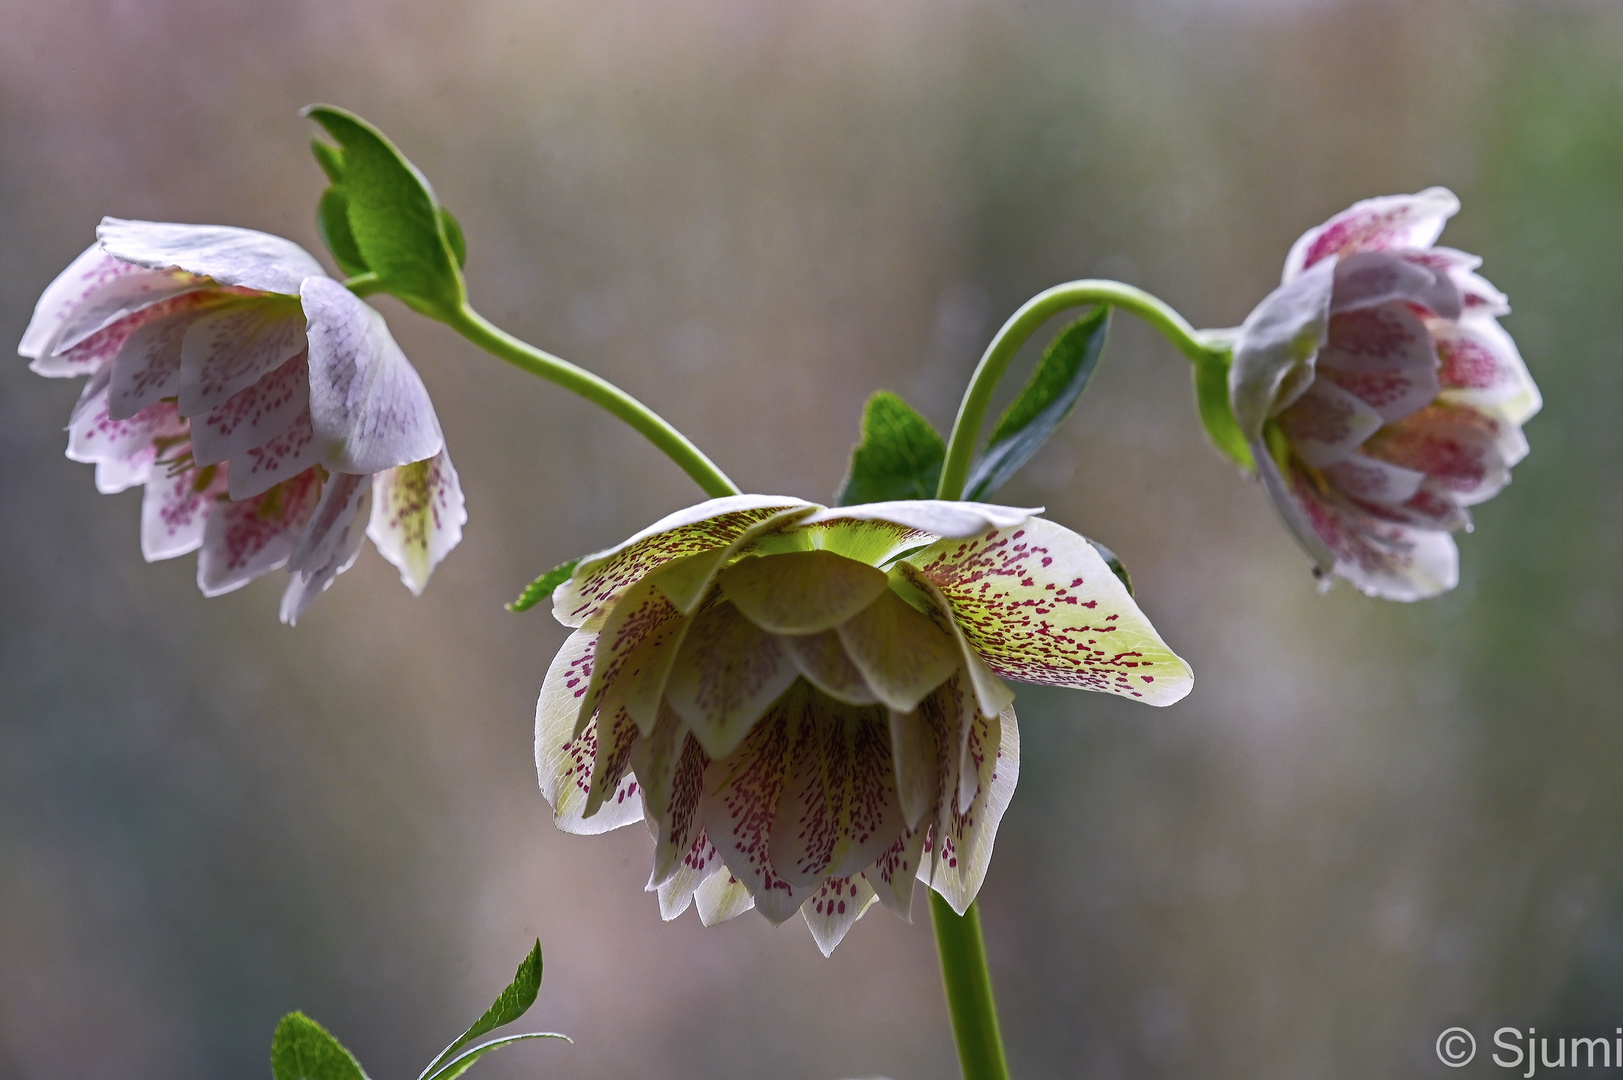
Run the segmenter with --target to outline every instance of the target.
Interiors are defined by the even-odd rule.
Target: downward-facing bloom
[[[1496,321],[1510,310],[1503,295],[1476,273],[1480,258],[1433,244],[1459,201],[1444,188],[1362,201],[1299,238],[1287,258],[1283,283],[1252,312],[1238,333],[1229,380],[1232,410],[1277,508],[1322,575],[1333,571],[1370,595],[1405,601],[1434,596],[1458,583],[1458,552],[1450,532],[1471,526],[1468,507],[1492,497],[1510,481],[1510,468],[1529,452],[1521,427],[1542,405],[1538,392],[1513,342]]]
[[[1006,678],[1108,692],[1159,706],[1180,700],[1193,685],[1189,667],[1169,650],[1089,541],[1026,510],[964,502],[910,501],[830,508],[782,497],[737,496],[712,500],[665,518],[620,545],[583,560],[553,594],[554,615],[574,630],[547,673],[537,709],[536,755],[541,785],[564,831],[596,834],[646,817],[656,843],[650,883],[668,920],[695,903],[707,926],[755,907],[776,924],[800,910],[826,953],[875,898],[906,919],[915,875],[963,912],[978,892],[1019,769],[1019,735]]]
[[[96,484],[106,494],[144,484],[141,547],[149,562],[199,550],[198,583],[205,595],[219,595],[284,565],[292,575],[281,605],[282,620],[292,622],[357,556],[364,529],[414,592],[420,592],[436,562],[458,542],[465,515],[462,497],[427,390],[375,311],[326,274],[314,257],[286,239],[245,229],[106,219],[97,240],[45,290],[18,349],[36,373],[54,377],[90,376],[70,419],[68,457],[96,464]]]

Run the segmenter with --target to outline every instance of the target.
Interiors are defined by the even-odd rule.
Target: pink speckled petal
[[[104,217],[96,232],[102,248],[122,260],[158,270],[176,268],[227,286],[239,286],[270,293],[296,294],[302,281],[311,276],[325,277],[325,271],[315,258],[290,240],[254,230],[225,226],[165,223]]]
[[[1324,467],[1346,459],[1383,425],[1380,413],[1359,397],[1326,379],[1318,379],[1287,409],[1279,415],[1278,422],[1295,454],[1310,465]]]
[[[962,538],[992,528],[1010,527],[1042,512],[1042,508],[1019,508],[970,502],[935,500],[906,500],[826,508],[807,517],[801,524],[807,528],[845,522],[868,522],[887,523],[940,537]]]
[[[816,550],[779,554],[761,558],[747,558],[722,571],[717,579],[723,595],[747,618],[763,630],[778,634],[814,634],[832,629],[867,607],[887,588],[885,574],[874,567],[827,551]]]
[[[921,700],[950,676],[958,666],[957,650],[951,637],[941,631],[932,620],[887,588],[872,604],[840,626],[837,631],[844,650],[861,673],[866,683],[888,708],[906,712],[916,708]],[[946,539],[938,543],[957,543]]]
[[[217,503],[210,513],[199,558],[198,583],[205,596],[214,596],[237,589],[260,575],[284,566],[312,517],[319,498],[322,477],[313,469],[290,478],[249,500]]]
[[[739,495],[710,500],[669,515],[616,546],[582,559],[570,579],[553,592],[554,616],[566,626],[580,627],[599,614],[606,615],[608,607],[621,593],[648,574],[674,560],[729,547],[748,532],[790,510],[809,514],[817,505],[786,497]]]
[[[287,565],[291,578],[283,596],[280,609],[281,621],[293,626],[309,606],[336,578],[353,564],[358,555],[369,515],[372,490],[371,478],[342,474],[328,476],[312,519],[291,554]]]
[[[308,379],[305,357],[302,352],[205,414],[192,417],[192,439],[194,455],[200,464],[214,464],[243,454],[250,449],[263,446],[290,427],[308,408]],[[115,365],[115,384],[119,370]]]
[[[229,459],[230,493],[232,499],[240,501],[252,498],[291,477],[317,467],[321,456],[320,449],[310,425],[308,412],[295,412],[292,422],[262,443],[245,450]]]
[[[640,735],[636,722],[625,709],[619,694],[611,694],[604,702],[597,715],[598,746],[590,776],[587,798],[582,812],[583,818],[590,818],[602,811],[605,802],[615,798],[640,797],[640,783],[628,786],[623,784],[631,770],[632,753]]]
[[[95,245],[82,254],[49,285],[40,299],[19,346],[19,354],[35,361],[32,367],[37,373],[54,376],[80,373],[52,361],[128,315],[198,286],[197,280],[187,275],[153,271],[116,259]]]
[[[569,637],[551,662],[538,699],[536,715],[535,750],[542,788],[549,802],[557,806],[549,778],[557,770],[544,762],[554,762],[556,755],[578,735],[580,706],[590,683],[598,634],[594,631],[575,631]]]
[[[416,595],[420,595],[435,567],[460,541],[467,514],[458,476],[446,450],[442,449],[430,459],[383,471],[375,476],[372,509],[367,534],[381,554],[400,571],[402,582]]]
[[[1411,601],[1433,597],[1454,588],[1458,580],[1458,554],[1453,539],[1447,533],[1416,529],[1381,521],[1333,506],[1320,496],[1306,477],[1297,473],[1292,479],[1292,489],[1322,541],[1334,552],[1334,571],[1367,595],[1398,601]]]
[[[140,268],[113,258],[96,243],[77,256],[47,287],[36,303],[31,319],[18,346],[19,356],[37,361],[48,354],[46,348],[69,317],[105,284],[116,278],[139,272]],[[65,375],[80,373],[60,372]]]
[[[182,467],[173,469],[162,468],[147,481],[143,494],[141,540],[143,556],[149,562],[171,558],[194,551],[202,545],[208,516],[227,498],[227,482],[223,466],[200,469]]]
[[[913,888],[923,856],[923,848],[931,823],[927,821],[906,832],[863,873],[881,903],[894,914],[911,923],[911,900]]]
[[[1449,319],[1457,319],[1463,310],[1459,287],[1445,269],[1432,266],[1422,259],[1411,259],[1401,252],[1367,251],[1344,256],[1336,263],[1331,308],[1332,315],[1375,307],[1394,302],[1416,305],[1434,316]]]
[[[729,920],[745,913],[755,906],[755,900],[746,883],[737,878],[723,865],[703,881],[694,894],[695,907],[704,926],[710,927]]]
[[[703,830],[698,814],[703,778],[710,761],[677,715],[667,707],[662,709],[651,733],[634,746],[631,766],[641,781],[645,812],[654,832],[655,852],[648,888],[659,888],[682,869],[694,870],[700,868],[682,860],[694,853],[694,843]],[[702,876],[693,877],[690,888],[702,881]]]
[[[1384,503],[1347,499],[1345,508],[1355,515],[1361,514],[1378,522],[1408,525],[1422,530],[1450,532],[1471,527],[1471,518],[1468,510],[1459,505],[1455,497],[1436,481],[1428,479],[1413,495],[1399,503]]]
[[[666,685],[667,701],[686,723],[707,754],[716,759],[731,754],[756,722],[798,677],[798,670],[776,638],[755,626],[726,601],[719,601],[694,615]]]
[[[836,631],[827,631],[817,634],[780,637],[779,642],[803,677],[819,690],[833,699],[852,705],[870,705],[879,703],[879,699],[864,679],[861,672],[846,654]]]
[[[1433,187],[1416,194],[1379,197],[1361,201],[1301,236],[1290,251],[1285,264],[1284,280],[1289,281],[1329,257],[1344,256],[1357,252],[1429,248],[1437,240],[1446,222],[1459,208],[1458,198],[1446,188]]]
[[[1229,398],[1236,422],[1249,443],[1260,439],[1265,422],[1300,396],[1314,379],[1314,358],[1327,337],[1335,261],[1326,261],[1304,275],[1274,290],[1248,316],[1236,336],[1228,378]]]
[[[891,755],[895,772],[895,785],[905,824],[910,829],[916,828],[938,804],[938,750],[934,731],[917,710],[910,712],[888,711]]]
[[[676,869],[668,878],[658,885],[651,883],[644,888],[658,893],[662,920],[669,921],[679,917],[692,903],[697,889],[721,867],[720,855],[701,830],[688,850],[675,865]],[[723,879],[730,879],[730,875],[723,870]],[[743,895],[748,898],[747,889]]]
[[[112,359],[110,413],[117,418],[127,417],[165,398],[177,397],[181,382],[181,360],[184,337],[193,323],[224,301],[215,291],[196,291],[166,300],[117,321],[68,352],[62,359],[77,356],[83,351],[107,350]]]
[[[1437,323],[1432,328],[1441,362],[1440,377],[1444,401],[1473,407],[1497,416],[1510,425],[1519,426],[1531,419],[1542,408],[1542,398],[1512,338],[1493,319],[1471,319],[1459,324]]]
[[[890,847],[906,827],[897,795],[886,712],[878,707],[858,708],[837,703],[812,692],[801,697],[807,704],[794,743],[790,773],[776,811],[769,842],[770,859],[780,876],[796,889],[814,887],[825,878],[843,878],[860,872]]]
[[[1402,257],[1446,273],[1454,283],[1461,295],[1464,316],[1493,318],[1509,314],[1510,309],[1507,296],[1474,271],[1483,263],[1480,257],[1447,247],[1434,247],[1429,249],[1402,253]]]
[[[992,721],[975,713],[968,760],[974,767],[979,778],[977,794],[967,811],[960,812],[956,803],[943,799],[942,812],[932,827],[929,852],[921,861],[919,875],[962,916],[979,891],[989,865],[998,826],[1014,791],[1019,773],[1019,736],[1014,710],[1010,708]]]
[[[576,738],[575,725],[578,702],[590,677],[591,660],[597,634],[576,632],[567,640],[550,665],[538,699],[536,715],[535,757],[542,794],[553,808],[555,825],[564,832],[589,835],[605,832],[642,819],[642,802],[636,795],[634,774],[625,775],[615,793],[598,813],[587,819],[584,811],[598,749],[596,723],[591,721]],[[623,789],[628,796],[619,797]]]
[[[577,731],[623,679],[628,677],[638,683],[638,697],[651,696],[656,718],[661,697],[649,693],[653,682],[665,683],[659,676],[662,667],[667,675],[674,661],[670,649],[679,649],[688,623],[650,577],[646,578],[621,596],[600,629],[590,684],[581,700],[576,723]]]
[[[382,315],[337,282],[324,278],[309,278],[301,288],[301,300],[308,325],[311,409],[315,430],[325,449],[324,464],[332,471],[372,473],[430,458],[441,450],[445,440],[423,381],[390,335]]]
[[[989,730],[986,725],[995,723],[1000,714],[985,715],[976,708],[976,703],[960,673],[940,688],[921,705],[917,715],[932,735],[930,744],[936,754],[930,766],[935,770],[938,807],[955,802],[958,814],[967,812],[979,792],[983,778],[973,758],[974,736],[977,731]]]
[[[305,347],[304,324],[297,301],[280,295],[245,298],[214,307],[193,321],[183,336],[178,398],[182,414],[196,417],[226,402],[231,396],[248,387],[302,352]]]
[[[1337,489],[1351,498],[1371,503],[1401,504],[1416,495],[1426,478],[1423,472],[1395,465],[1358,453],[1323,470],[1325,476]]]
[[[705,773],[700,812],[706,832],[730,872],[748,891],[761,913],[778,925],[793,915],[813,889],[791,885],[775,868],[768,850],[778,806],[790,776],[793,750],[811,691],[802,687],[780,699],[730,756],[713,761]],[[703,917],[703,886],[699,898]]]
[[[1188,665],[1168,648],[1123,586],[1086,538],[1038,517],[1017,529],[994,530],[970,540],[945,540],[906,558],[937,586],[966,637],[994,673],[1004,678],[1113,693],[1156,705],[1169,705],[1187,695],[1194,679]]]
[[[1014,701],[1013,691],[987,667],[985,662],[969,642],[953,615],[951,606],[939,587],[908,561],[903,560],[894,567],[890,576],[897,591],[911,590],[918,596],[920,605],[938,628],[951,635],[958,647],[962,666],[961,673],[968,675],[980,712],[989,717],[996,716]]]
[[[1317,358],[1318,379],[1335,383],[1374,409],[1384,423],[1392,423],[1419,410],[1433,400],[1439,391],[1438,354],[1426,325],[1406,306],[1396,303],[1331,316],[1328,341]]]
[[[823,955],[829,957],[853,924],[863,915],[876,899],[875,891],[861,874],[848,877],[825,879],[814,894],[806,900],[801,909],[803,917]]]
[[[96,464],[96,486],[103,493],[116,493],[147,481],[160,458],[167,460],[178,455],[187,439],[188,425],[171,403],[160,402],[125,420],[112,420],[108,410],[108,389],[104,373],[89,383],[70,420],[67,455],[71,460]]]
[[[1383,430],[1365,448],[1371,457],[1425,474],[1464,507],[1492,498],[1510,481],[1510,470],[1497,444],[1498,429],[1494,420],[1468,408],[1437,405]]]

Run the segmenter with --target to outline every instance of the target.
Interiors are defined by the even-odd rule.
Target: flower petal
[[[903,500],[821,509],[801,522],[804,527],[824,526],[846,522],[885,522],[941,537],[963,538],[987,529],[1010,527],[1042,512],[1042,508],[1019,508],[971,502],[938,500]]]
[[[57,376],[81,373],[51,362],[125,316],[199,285],[191,276],[151,271],[109,256],[98,244],[86,250],[49,285],[37,304],[19,347],[19,354],[35,361],[31,368],[41,375]]]
[[[904,921],[911,922],[911,898],[914,884],[923,855],[923,848],[931,824],[927,821],[906,832],[862,874],[882,904]]]
[[[325,270],[313,256],[289,240],[262,232],[227,226],[207,226],[119,219],[105,216],[96,232],[102,248],[122,261],[158,270],[177,268],[227,286],[240,286],[270,293],[297,294],[302,281],[312,276],[326,278]]]
[[[311,428],[308,413],[300,410],[295,414],[293,422],[261,444],[248,449],[230,459],[229,478],[231,499],[240,501],[256,496],[288,478],[315,468],[321,459],[320,447]]]
[[[31,319],[18,346],[19,356],[35,360],[49,355],[45,350],[70,315],[112,279],[139,272],[139,268],[115,259],[104,252],[99,243],[93,244],[73,260],[46,288],[36,303]]]
[[[1168,705],[1188,694],[1194,680],[1188,666],[1168,648],[1088,540],[1052,522],[1037,517],[1018,529],[997,530],[968,541],[943,541],[906,558],[939,588],[968,640],[994,673],[1004,678],[1115,693],[1156,705]]]
[[[1454,588],[1458,579],[1458,554],[1453,539],[1447,533],[1423,530],[1361,518],[1329,504],[1314,491],[1310,482],[1299,474],[1293,477],[1292,489],[1320,538],[1333,551],[1333,571],[1367,595],[1398,601],[1411,601],[1435,596]]]
[[[432,403],[419,375],[392,338],[382,315],[331,278],[308,278],[299,292],[307,322],[310,368],[310,401],[315,430],[326,448],[325,465],[336,472],[374,473],[430,458],[441,450],[444,440]]]
[[[677,715],[668,706],[662,709],[651,733],[637,743],[632,753],[632,768],[641,781],[645,812],[654,832],[655,852],[648,888],[663,887],[677,873],[703,869],[692,861],[696,844],[703,831],[698,812],[704,773],[710,761]],[[704,875],[694,876],[688,888],[696,887]]]
[[[242,455],[248,450],[265,445],[292,425],[308,408],[308,379],[305,355],[301,352],[271,372],[205,414],[193,417],[192,430],[193,453],[200,464],[213,464]],[[120,369],[115,364],[114,373],[115,387]]]
[[[781,698],[731,755],[713,761],[706,771],[700,813],[706,832],[732,876],[745,887],[759,909],[773,924],[780,924],[794,914],[813,889],[795,887],[778,874],[770,856],[770,840],[779,802],[789,777],[794,742],[811,690],[802,688]],[[705,890],[709,882],[698,893],[701,918],[705,920]]]
[[[679,650],[688,622],[658,587],[654,578],[646,578],[622,596],[603,625],[597,641],[590,684],[581,700],[575,726],[577,732],[611,692],[620,693],[619,683],[623,676],[638,680],[639,700],[647,694],[648,684],[655,682],[660,666],[668,670],[674,660],[664,647],[668,645]],[[653,697],[654,712],[657,718],[659,696]]]
[[[864,679],[861,672],[846,654],[837,632],[831,630],[817,634],[780,637],[779,642],[803,677],[820,691],[835,700],[857,706],[877,704],[880,700]]]
[[[260,575],[284,566],[313,514],[320,495],[321,478],[318,470],[309,469],[248,500],[216,503],[206,525],[198,566],[198,583],[205,596],[216,596],[239,588]]]
[[[574,631],[554,658],[544,679],[538,700],[536,715],[536,757],[542,791],[551,805],[558,806],[555,796],[560,756],[585,726],[578,723],[581,701],[586,694],[591,678],[598,634],[591,631]]]
[[[1316,379],[1296,401],[1278,417],[1279,426],[1289,441],[1292,451],[1310,466],[1323,467],[1345,459],[1382,427],[1382,416],[1373,406],[1327,379]]]
[[[1498,446],[1499,429],[1495,420],[1468,408],[1436,405],[1382,430],[1365,447],[1371,457],[1426,474],[1464,506],[1474,505],[1495,495],[1510,481],[1510,469]]]
[[[152,475],[157,458],[184,446],[189,426],[170,402],[160,402],[127,419],[115,420],[109,416],[108,386],[104,374],[88,384],[70,420],[67,456],[71,460],[96,464],[96,486],[103,493],[114,493],[145,482]]]
[[[64,359],[117,342],[112,354],[110,413],[117,418],[131,415],[165,398],[174,398],[180,393],[183,339],[193,324],[221,302],[219,296],[207,291],[195,291],[166,300],[117,321],[64,354]]]
[[[812,888],[825,878],[844,878],[858,873],[888,849],[906,828],[896,789],[886,712],[876,707],[859,708],[842,705],[808,691],[799,696],[804,705],[794,743],[789,777],[777,806],[769,841],[770,862],[793,888]]]
[[[1359,501],[1396,505],[1407,501],[1417,493],[1426,478],[1423,472],[1391,464],[1361,453],[1357,453],[1324,469],[1325,476],[1344,494]]]
[[[182,414],[195,417],[225,403],[230,397],[260,380],[306,349],[304,327],[297,303],[286,296],[250,297],[213,308],[191,322],[183,337],[178,397]]]
[[[144,558],[150,562],[171,558],[191,552],[202,546],[209,514],[227,498],[227,480],[224,467],[211,467],[203,469],[185,468],[172,471],[164,470],[148,479],[143,494],[141,543]]]
[[[666,685],[667,701],[687,724],[709,757],[718,758],[731,754],[750,729],[798,678],[798,670],[776,638],[755,626],[726,601],[720,601],[694,615]]]
[[[891,578],[919,593],[922,608],[939,628],[951,635],[958,646],[964,671],[969,677],[979,709],[987,717],[996,716],[1014,701],[1013,691],[989,669],[980,655],[969,642],[953,615],[951,605],[938,586],[908,561],[904,560],[893,569]]]
[[[1258,439],[1267,420],[1299,397],[1313,379],[1313,360],[1327,337],[1334,268],[1334,261],[1327,261],[1275,290],[1248,315],[1236,338],[1228,375],[1229,397],[1236,424],[1249,442]]]
[[[833,629],[865,608],[887,590],[885,573],[873,567],[827,551],[811,550],[743,560],[722,571],[717,579],[723,594],[744,616],[764,630],[777,634],[813,634]]]
[[[1361,201],[1301,236],[1292,247],[1285,265],[1284,280],[1289,281],[1328,258],[1363,251],[1430,248],[1440,234],[1448,218],[1459,210],[1459,200],[1447,188],[1433,187],[1413,195],[1386,196]]]
[[[888,588],[871,604],[836,630],[847,654],[862,674],[865,681],[888,708],[909,712],[927,695],[949,677],[958,666],[957,651],[951,639],[927,617]]]
[[[745,913],[755,906],[755,899],[744,882],[734,877],[727,867],[722,866],[705,879],[694,894],[695,905],[703,925],[709,927],[729,920]]]
[[[1473,319],[1460,324],[1440,323],[1432,327],[1441,364],[1440,378],[1445,401],[1473,406],[1501,417],[1511,425],[1520,426],[1536,415],[1542,406],[1542,398],[1512,338],[1492,319]]]
[[[1384,422],[1393,423],[1429,404],[1439,392],[1438,355],[1426,325],[1405,305],[1397,302],[1331,316],[1328,342],[1319,353],[1316,370],[1320,379],[1332,381],[1376,410]]]
[[[1336,264],[1331,310],[1332,315],[1397,302],[1416,305],[1441,318],[1457,320],[1462,310],[1462,299],[1459,288],[1444,268],[1430,266],[1424,259],[1410,259],[1407,254],[1379,251],[1361,251],[1342,257]]]
[[[991,721],[975,712],[970,741],[970,758],[980,779],[976,796],[968,810],[961,813],[956,803],[943,798],[942,812],[932,827],[928,853],[921,861],[919,875],[962,916],[984,882],[999,824],[1015,789],[1019,768],[1019,734],[1013,708]]]
[[[934,731],[917,710],[906,713],[888,709],[889,721],[890,751],[895,772],[895,787],[907,829],[915,829],[938,804],[938,749]]]
[[[787,511],[809,512],[819,507],[794,498],[742,495],[709,500],[669,515],[616,546],[581,559],[570,579],[553,592],[554,616],[566,626],[580,627],[611,604],[624,590],[664,564],[683,557],[729,547],[749,530]]]
[[[631,772],[632,753],[640,735],[636,721],[629,715],[617,694],[610,694],[598,711],[596,727],[598,742],[589,781],[586,801],[582,811],[583,818],[590,818],[602,811],[605,801],[613,798],[637,797],[641,785],[627,787],[623,783]]]
[[[679,861],[673,874],[661,884],[645,886],[648,891],[658,891],[662,920],[669,921],[681,915],[691,903],[697,890],[703,882],[712,876],[721,864],[720,857],[706,835],[701,831],[686,854]],[[731,877],[723,870],[723,880]],[[747,899],[747,890],[743,893]]]
[[[1349,499],[1350,513],[1366,515],[1381,522],[1410,525],[1423,530],[1448,532],[1471,527],[1470,513],[1456,502],[1454,497],[1440,486],[1437,481],[1428,479],[1411,497],[1398,503],[1383,503]]]
[[[875,891],[861,874],[848,877],[830,878],[822,882],[817,892],[807,899],[800,910],[819,948],[825,957],[830,956],[849,929],[863,915],[876,899]]]
[[[280,612],[281,621],[292,626],[337,576],[347,570],[358,556],[370,510],[373,486],[369,478],[347,474],[334,474],[328,477],[312,519],[290,556],[287,567],[292,577],[283,595]]]
[[[460,541],[467,515],[458,476],[444,448],[427,460],[385,470],[375,476],[372,510],[367,534],[382,555],[400,571],[403,583],[416,595],[421,595],[434,568]]]
[[[1507,296],[1474,271],[1482,264],[1482,258],[1452,248],[1434,247],[1425,250],[1404,252],[1402,258],[1428,266],[1448,274],[1461,295],[1463,312],[1467,317],[1479,316],[1496,317],[1509,314],[1510,309]]]

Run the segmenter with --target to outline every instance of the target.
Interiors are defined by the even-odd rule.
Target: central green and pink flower
[[[1113,693],[1155,705],[1172,704],[1192,687],[1190,667],[1165,645],[1098,551],[1086,539],[1027,510],[967,502],[912,501],[829,508],[791,498],[737,495],[710,501],[669,516],[613,549],[585,558],[553,594],[554,615],[575,630],[550,666],[537,707],[536,753],[541,785],[563,831],[597,834],[646,817],[656,842],[650,883],[668,920],[695,903],[707,926],[755,907],[776,924],[801,911],[825,954],[875,899],[907,919],[915,876],[964,912],[984,879],[997,827],[1018,778],[1019,738],[1008,679]]]

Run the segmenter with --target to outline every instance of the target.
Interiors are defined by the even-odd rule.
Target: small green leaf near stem
[[[1156,297],[1140,289],[1117,282],[1100,280],[1081,280],[1053,287],[1028,300],[1001,328],[985,352],[966,389],[949,441],[937,495],[941,499],[962,499],[980,430],[997,384],[1017,350],[1047,320],[1065,309],[1085,305],[1107,305],[1137,314],[1171,341],[1184,355],[1197,364],[1224,350],[1208,342],[1179,314]]]

